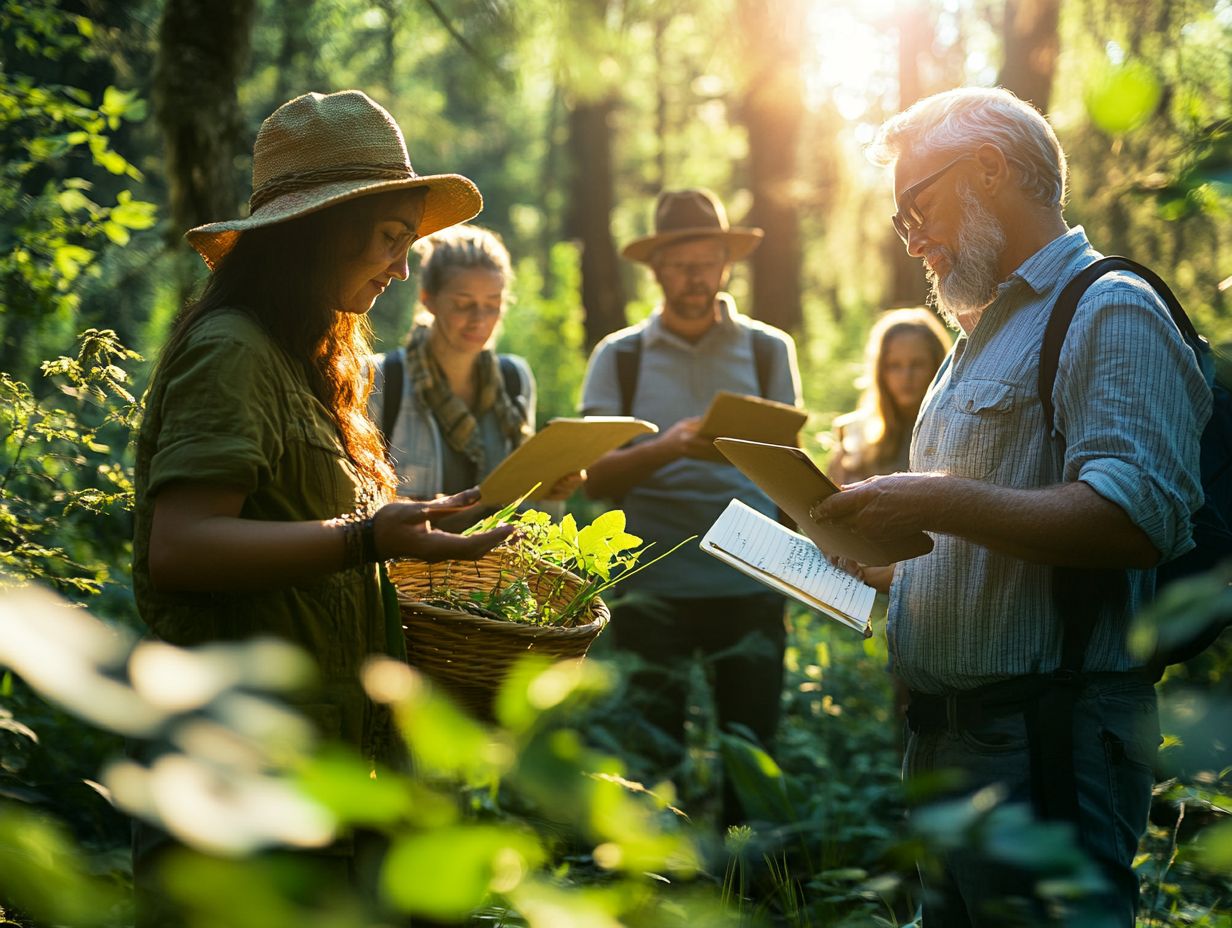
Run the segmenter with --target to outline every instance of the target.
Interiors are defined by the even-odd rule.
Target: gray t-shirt
[[[793,340],[786,333],[740,314],[729,294],[720,294],[721,320],[694,344],[671,333],[662,323],[660,307],[644,322],[609,335],[596,346],[589,363],[583,388],[582,411],[584,415],[619,415],[623,413],[616,363],[618,344],[639,332],[642,343],[640,368],[630,413],[665,430],[682,419],[704,414],[715,394],[723,390],[755,395],[760,393],[753,349],[753,331],[760,328],[776,341],[765,398],[800,406],[800,383]],[[666,597],[687,598],[746,595],[766,590],[763,586],[700,550],[697,542],[734,497],[773,518],[776,506],[750,481],[730,465],[682,457],[660,468],[617,503],[627,514],[629,531],[656,545],[646,558],[667,550],[692,534],[699,536],[661,563],[629,579],[626,588]]]

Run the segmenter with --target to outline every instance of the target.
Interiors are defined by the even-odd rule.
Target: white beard
[[[931,288],[930,301],[935,304],[947,323],[957,329],[961,318],[969,327],[974,325],[983,309],[994,299],[1000,280],[998,263],[1006,244],[1006,236],[999,222],[979,201],[970,188],[965,185],[957,192],[964,210],[956,251],[943,250],[950,265],[950,272],[942,279],[930,268],[925,269]]]

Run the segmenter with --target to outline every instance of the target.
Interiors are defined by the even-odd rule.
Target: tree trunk
[[[309,28],[313,18],[314,0],[300,0],[300,2],[280,5],[278,20],[281,31],[281,39],[277,57],[276,100],[280,103],[317,86],[317,57],[311,41]]]
[[[797,157],[803,113],[800,67],[803,10],[797,0],[741,0],[738,13],[749,64],[740,115],[748,134],[750,185],[754,201],[746,222],[765,230],[765,242],[752,256],[752,305],[749,310],[762,320],[787,330],[798,330],[802,321],[801,294],[801,245],[796,189]]]
[[[569,149],[571,158],[569,235],[581,243],[581,285],[587,347],[592,347],[604,336],[626,325],[624,290],[620,273],[619,259],[610,228],[610,217],[614,203],[614,192],[611,117],[615,104],[611,98],[589,102],[575,101],[568,117]]]
[[[928,12],[923,6],[917,5],[903,9],[898,18],[898,74],[900,110],[904,110],[921,98],[924,94],[920,71],[920,58],[931,45],[933,37],[933,24]],[[927,283],[920,260],[910,256],[896,234],[888,238],[888,256],[891,282],[885,303],[891,307],[923,304],[927,293]]]
[[[1003,65],[997,82],[1032,104],[1044,114],[1048,110],[1059,49],[1058,25],[1060,0],[1006,0],[1002,31],[1002,43],[1004,51]]]
[[[242,186],[234,166],[236,158],[246,147],[237,91],[237,83],[246,64],[255,0],[215,0],[207,5],[191,0],[167,0],[161,21],[153,90],[156,115],[164,137],[170,205],[175,238],[190,226],[237,216],[242,200]]]

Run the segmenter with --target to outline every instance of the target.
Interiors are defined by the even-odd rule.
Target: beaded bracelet
[[[377,551],[375,535],[375,517],[370,516],[364,519],[344,518],[333,520],[333,524],[340,524],[342,528],[344,549],[343,570],[377,562],[381,559]]]

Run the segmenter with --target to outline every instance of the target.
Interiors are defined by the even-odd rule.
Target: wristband
[[[376,563],[383,559],[378,555],[375,532],[375,516],[369,516],[358,523],[358,533],[361,545],[361,563],[366,564]]]
[[[371,516],[363,519],[357,519],[352,516],[335,519],[330,523],[342,527],[343,544],[344,548],[342,570],[376,563],[381,560],[378,554],[375,535],[375,517]]]

